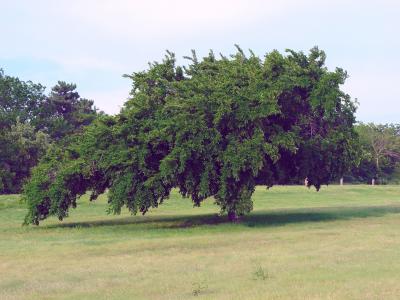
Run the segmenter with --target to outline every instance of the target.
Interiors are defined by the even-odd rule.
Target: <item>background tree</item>
[[[30,81],[25,82],[15,77],[5,75],[2,69],[0,69],[0,193],[15,193],[20,191],[24,179],[28,176],[30,167],[36,164],[40,155],[44,154],[47,144],[46,136],[41,132],[36,132],[34,127],[29,123],[36,123],[40,109],[45,100],[44,91],[44,87],[39,84],[35,84]]]
[[[15,77],[7,76],[0,68],[0,193],[17,193],[21,191],[21,187],[24,181],[30,174],[30,168],[36,165],[41,157],[45,152],[49,143],[60,142],[62,139],[81,131],[82,127],[91,123],[97,115],[96,109],[93,105],[93,101],[81,98],[75,90],[76,85],[59,82],[52,90],[49,96],[45,97],[43,85],[26,82]],[[66,141],[62,141],[64,145]]]
[[[35,128],[28,123],[21,123],[18,118],[16,124],[11,126],[9,130],[0,132],[0,193],[19,193],[22,185],[27,177],[29,177],[31,168],[36,165],[39,159],[47,150],[49,143],[48,136],[44,133],[40,131],[35,131]]]
[[[371,123],[367,124],[361,123],[356,126],[356,129],[359,135],[362,153],[362,158],[360,166],[352,170],[352,174],[357,180],[361,181],[370,182],[372,178],[379,179],[381,183],[388,180],[392,180],[399,166],[400,158],[400,125],[388,124],[384,125]]]
[[[331,73],[325,66],[325,53],[314,47],[308,55],[288,50],[286,57],[276,51],[267,54],[263,60],[252,54],[248,58],[238,46],[238,51],[229,57],[216,58],[212,52],[200,61],[193,51],[188,67],[175,66],[175,56],[169,52],[162,62],[151,64],[149,70],[130,75],[133,85],[130,98],[116,117],[100,117],[66,148],[53,149],[34,170],[31,180],[24,188],[24,198],[30,210],[24,222],[36,224],[50,215],[56,215],[60,220],[67,216],[69,207],[76,207],[76,198],[88,191],[92,191],[92,200],[109,188],[109,212],[119,213],[124,205],[133,213],[146,213],[150,207],[156,207],[168,197],[172,188],[178,188],[182,195],[191,198],[195,205],[200,205],[203,200],[212,196],[231,221],[252,210],[251,196],[257,184],[271,185],[309,179],[309,184],[317,188],[345,172],[356,158],[357,149],[356,134],[353,127],[355,107],[349,97],[339,89],[348,75],[340,68]]]
[[[33,83],[30,81],[25,82],[20,80],[16,77],[6,76],[1,68],[0,70],[0,130],[5,131],[11,128],[11,126],[16,124],[17,118],[21,123],[32,122],[36,122],[40,110],[45,100],[44,89],[46,89],[42,85]]]
[[[57,85],[53,87],[49,95],[45,100],[40,108],[39,118],[36,127],[43,130],[49,134],[51,138],[58,141],[67,136],[80,131],[82,127],[90,124],[97,117],[97,110],[93,105],[94,101],[83,98],[82,99],[76,89],[76,85],[74,84],[59,81]]]

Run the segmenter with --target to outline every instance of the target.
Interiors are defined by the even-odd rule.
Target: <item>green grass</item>
[[[200,208],[193,208],[189,200],[180,198],[175,192],[166,203],[144,216],[131,216],[126,212],[119,216],[107,216],[105,196],[91,204],[85,196],[67,220],[60,222],[53,218],[45,221],[38,227],[21,227],[26,210],[18,201],[18,196],[0,196],[0,299],[267,299],[398,299],[400,292],[400,186],[328,186],[317,192],[301,187],[274,187],[269,190],[259,186],[254,195],[254,211],[238,224],[231,224],[217,216],[218,208],[210,199]]]

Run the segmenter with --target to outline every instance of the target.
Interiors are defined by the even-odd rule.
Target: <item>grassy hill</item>
[[[63,222],[53,219],[46,220],[38,227],[21,227],[25,211],[17,195],[0,196],[0,299],[234,299],[398,299],[400,292],[400,186],[324,186],[320,192],[302,187],[278,187],[268,190],[259,186],[254,195],[254,211],[238,224],[225,223],[225,218],[217,216],[218,208],[211,199],[200,208],[193,208],[190,200],[181,198],[175,191],[167,202],[144,216],[131,216],[126,212],[119,216],[106,215],[106,200],[103,196],[96,202],[89,202],[87,197],[82,198],[77,209]]]

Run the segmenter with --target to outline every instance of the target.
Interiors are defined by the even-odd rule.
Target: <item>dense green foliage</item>
[[[36,164],[40,156],[45,152],[47,145],[47,140],[46,136],[43,132],[39,132],[31,125],[37,122],[41,105],[45,102],[44,87],[39,84],[35,84],[29,81],[25,82],[14,77],[8,76],[0,69],[0,193],[16,193],[20,191],[23,180],[29,175],[30,168]]]
[[[26,82],[22,81],[15,77],[5,75],[2,69],[0,69],[0,130],[5,131],[15,124],[18,118],[21,123],[32,122],[36,123],[41,107],[45,101],[44,88],[42,85],[33,83],[30,81]]]
[[[11,126],[9,130],[0,132],[0,191],[3,193],[18,193],[21,189],[23,182],[30,174],[30,169],[37,164],[40,157],[45,153],[49,143],[48,136],[44,133],[40,131],[35,131],[34,127],[27,123],[21,123],[18,119],[16,124]]]
[[[288,50],[287,57],[276,51],[268,53],[263,60],[252,54],[248,58],[239,47],[238,52],[230,57],[216,58],[213,53],[199,61],[194,52],[187,67],[176,66],[174,55],[170,52],[161,63],[153,63],[148,70],[130,75],[133,83],[131,96],[120,113],[114,117],[101,117],[85,129],[84,133],[66,148],[53,148],[34,171],[31,179],[25,187],[24,198],[29,208],[25,223],[37,224],[50,215],[55,215],[61,220],[68,215],[69,206],[76,207],[76,198],[88,191],[92,191],[92,200],[109,188],[109,212],[119,213],[124,205],[133,213],[146,213],[150,207],[156,207],[168,197],[171,189],[177,187],[182,195],[190,197],[197,206],[207,197],[213,196],[223,212],[227,212],[231,220],[252,210],[251,196],[257,184],[271,186],[276,183],[298,182],[307,177],[309,184],[317,188],[344,173],[356,157],[356,134],[353,128],[355,107],[348,96],[339,89],[347,75],[341,68],[330,73],[324,65],[326,54],[314,47],[308,55]]]
[[[383,125],[378,125],[370,123],[366,124],[360,123],[355,127],[358,134],[361,150],[361,161],[359,165],[351,170],[350,176],[349,180],[355,180],[361,182],[370,182],[372,178],[376,179],[379,183],[384,183],[388,181],[393,181],[398,180],[397,178],[400,166],[400,125],[389,124]]]
[[[67,136],[81,131],[84,126],[88,125],[96,118],[97,114],[96,109],[93,105],[93,100],[82,98],[76,90],[76,84],[68,84],[60,80],[57,85],[53,87],[49,95],[41,107],[39,115],[40,121],[35,125],[40,129],[45,130],[53,140],[60,140]]]
[[[36,165],[41,156],[45,153],[49,143],[56,142],[75,133],[80,132],[82,127],[91,123],[97,114],[96,110],[93,106],[93,101],[81,98],[75,90],[76,85],[59,82],[52,90],[49,96],[45,96],[43,85],[22,81],[15,77],[5,75],[0,68],[0,193],[17,193],[21,191],[21,187],[24,181],[30,174],[30,168]]]

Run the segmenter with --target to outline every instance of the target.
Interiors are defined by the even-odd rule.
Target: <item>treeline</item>
[[[42,156],[54,145],[58,147],[66,145],[71,138],[82,131],[83,127],[92,123],[96,118],[104,113],[98,112],[92,100],[82,98],[76,90],[76,85],[60,81],[51,89],[50,93],[46,95],[44,86],[28,81],[23,81],[15,77],[5,75],[2,69],[0,69],[0,193],[19,193],[25,181],[30,175],[31,168],[37,164]],[[377,184],[400,183],[400,125],[390,124],[383,125],[370,123],[359,123],[355,126],[359,137],[360,152],[359,157],[359,164],[352,169],[350,173],[344,174],[344,182],[363,183],[370,183],[373,178]]]
[[[0,193],[19,193],[25,180],[29,177],[31,168],[37,164],[40,159],[53,144],[61,145],[67,143],[68,139],[75,134],[80,132],[84,126],[88,125],[100,114],[95,107],[93,101],[81,97],[76,90],[76,85],[60,81],[53,87],[48,95],[45,94],[45,87],[30,81],[23,81],[16,77],[5,75],[4,71],[0,68]]]
[[[369,123],[360,123],[355,127],[358,134],[361,152],[360,153],[360,161],[359,165],[355,166],[350,173],[345,176],[345,181],[363,183],[371,183],[373,179],[377,184],[400,183],[400,124],[385,124],[385,125]]]

